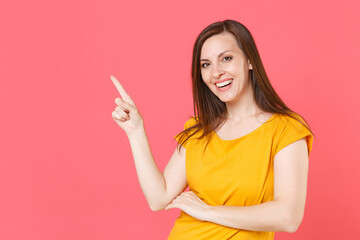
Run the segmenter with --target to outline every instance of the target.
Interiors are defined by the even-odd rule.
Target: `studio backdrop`
[[[176,147],[173,137],[182,130],[185,122],[193,113],[190,70],[193,44],[200,31],[212,22],[230,19],[243,23],[252,33],[271,82],[279,95],[289,107],[302,115],[309,123],[315,135],[312,151],[310,155],[307,198],[303,222],[295,233],[275,233],[275,239],[360,239],[358,228],[359,218],[359,162],[358,151],[360,144],[359,64],[360,60],[359,2],[354,0],[334,1],[323,0],[229,1],[168,1],[164,0],[144,1],[87,1],[3,0],[0,4],[0,204],[0,240],[66,240],[166,239],[180,211],[176,209],[157,212],[151,212],[139,185],[128,140],[123,130],[114,122],[111,115],[116,105],[114,101],[119,95],[110,79],[110,75],[117,77],[134,101],[142,115],[154,157],[162,171]]]

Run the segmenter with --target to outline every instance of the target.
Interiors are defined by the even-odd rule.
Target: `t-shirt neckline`
[[[260,126],[249,133],[240,137],[233,139],[226,140],[219,137],[217,133],[214,130],[214,134],[220,141],[225,142],[231,142],[239,140],[244,138],[248,136],[253,134],[259,130],[267,123],[273,119],[275,117],[276,113],[275,112],[272,116],[263,123]]]

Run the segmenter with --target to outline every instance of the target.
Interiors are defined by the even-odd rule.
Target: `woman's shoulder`
[[[185,129],[189,128],[197,124],[198,123],[198,119],[195,117],[191,117],[185,122],[184,126],[184,130]]]
[[[301,115],[297,113],[293,112],[292,112],[288,114],[279,113],[275,113],[266,121],[267,129],[269,130],[275,134],[283,133],[289,131],[301,131],[299,132],[308,131],[310,129],[307,123]]]
[[[300,114],[292,112],[293,113],[289,113],[289,115],[280,113],[275,113],[272,121],[269,123],[274,132],[280,135],[293,135],[306,133],[311,135],[311,131],[309,126],[305,120]]]
[[[185,123],[185,126],[188,127],[195,125],[197,122],[195,117],[193,117],[189,118]]]
[[[276,149],[275,154],[281,149],[291,143],[302,138],[306,139],[308,146],[308,150],[309,154],[312,148],[313,135],[310,128],[305,120],[300,114],[292,112],[288,115],[284,114],[277,114],[277,119],[274,129],[274,134],[273,138],[276,142]]]
[[[299,125],[307,125],[304,119],[300,114],[293,112],[290,113],[286,114],[277,113],[276,112],[278,121],[280,121],[284,124]]]

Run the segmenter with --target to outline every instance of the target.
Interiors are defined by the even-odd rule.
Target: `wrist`
[[[215,218],[216,206],[214,206],[208,205],[206,210],[205,213],[205,219],[203,220],[207,221],[210,221]]]
[[[144,126],[142,126],[138,128],[131,131],[132,132],[127,133],[127,137],[128,137],[130,141],[134,139],[134,140],[137,139],[141,138],[145,135],[146,136],[145,130]]]

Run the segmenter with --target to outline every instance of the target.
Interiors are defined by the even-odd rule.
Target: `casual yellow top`
[[[296,120],[280,114],[274,114],[258,128],[246,135],[232,140],[222,140],[216,133],[212,136],[204,153],[205,142],[194,139],[200,134],[198,133],[191,138],[183,145],[186,149],[186,174],[189,188],[202,200],[207,204],[215,206],[220,205],[247,206],[260,204],[274,199],[274,177],[273,170],[274,158],[278,151],[290,144],[305,137],[307,141],[309,155],[312,148],[313,136],[309,130]],[[168,240],[222,240],[227,239],[266,240],[274,238],[274,232],[252,231],[231,228],[210,222],[200,221],[182,211],[169,235]],[[196,124],[195,118],[191,118],[185,124],[184,129]]]

